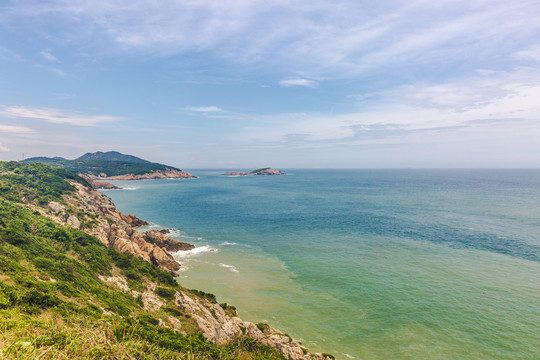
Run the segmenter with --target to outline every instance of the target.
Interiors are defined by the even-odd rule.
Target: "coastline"
[[[510,190],[501,179],[515,180],[514,173],[503,174],[492,179],[490,171],[470,171],[345,171],[341,172],[295,171],[296,176],[264,179],[250,177],[238,182],[228,181],[218,169],[201,172],[201,181],[173,184],[163,181],[140,182],[136,193],[120,191],[110,193],[120,209],[130,210],[155,223],[182,229],[185,239],[193,238],[196,246],[207,245],[219,250],[196,255],[181,261],[189,267],[180,272],[181,283],[220,295],[223,301],[237,305],[243,319],[257,322],[260,318],[288,332],[314,351],[329,351],[338,358],[346,360],[348,355],[361,359],[377,359],[376,352],[428,360],[436,349],[447,349],[450,359],[459,359],[471,351],[489,355],[493,345],[473,337],[463,338],[460,334],[474,328],[476,333],[488,331],[485,326],[498,326],[513,335],[495,344],[503,359],[513,359],[503,348],[522,340],[530,346],[530,337],[523,331],[528,327],[517,320],[508,305],[525,306],[534,300],[525,283],[538,280],[520,274],[538,272],[538,263],[528,263],[520,257],[485,251],[485,245],[504,236],[519,236],[516,242],[538,232],[532,225],[517,233],[522,217],[519,207],[510,212],[497,210],[496,205],[508,198]],[[540,211],[534,197],[518,195],[512,202],[521,201],[536,214]],[[455,292],[461,292],[472,306],[467,317],[460,316],[464,310],[460,302],[453,301]],[[447,194],[467,197],[465,206],[458,208],[448,200]],[[402,234],[404,224],[414,231],[423,230],[416,239]],[[489,226],[478,227],[485,215],[485,206],[489,206]],[[342,228],[348,223],[347,234],[336,233],[336,225]],[[500,196],[493,197],[490,190],[495,186],[501,189]],[[411,181],[403,183],[391,179],[403,177],[404,172]],[[514,296],[495,295],[497,287]],[[494,308],[503,318],[489,318]],[[486,234],[486,242],[480,242],[477,233]],[[531,309],[525,312],[528,317],[538,318]],[[493,290],[485,288],[485,284],[498,284]],[[219,264],[233,265],[237,273]],[[419,209],[417,204],[429,204],[428,209]],[[494,229],[495,220],[506,226]],[[510,253],[522,249],[514,246],[508,249]],[[305,214],[301,219],[293,215],[300,211]],[[485,291],[492,296],[487,300],[480,290]],[[356,193],[346,190],[358,185]],[[531,185],[522,192],[530,195]],[[448,179],[457,186],[448,188]],[[345,191],[336,191],[338,183]],[[365,205],[360,208],[354,205],[359,202]],[[316,189],[318,196],[309,197]],[[370,233],[374,225],[378,233]],[[529,176],[525,184],[532,184]],[[318,222],[305,222],[311,218]]]
[[[152,225],[140,219],[134,214],[127,216],[117,210],[116,206],[110,199],[100,192],[95,190],[88,190],[79,184],[71,183],[77,188],[78,194],[77,199],[82,198],[86,205],[92,205],[94,210],[113,217],[116,223],[107,232],[102,229],[94,229],[91,234],[98,237],[104,244],[113,247],[122,252],[129,252],[151,263],[155,263],[164,270],[180,278],[178,271],[182,269],[181,262],[173,256],[191,251],[196,252],[201,251],[195,246],[167,236],[158,225]],[[177,293],[176,299],[196,321],[203,334],[212,341],[218,344],[224,344],[240,336],[247,336],[277,350],[289,360],[329,360],[334,357],[328,354],[320,353],[312,353],[299,341],[292,338],[287,334],[264,323],[254,323],[242,320],[233,306],[234,311],[228,311],[230,305],[224,304],[219,305],[214,301],[204,301],[196,300],[182,293]],[[51,217],[56,221],[72,227],[78,227],[77,219],[60,215]],[[172,250],[164,245],[168,238],[186,245],[183,249]],[[124,289],[126,281],[117,276],[101,279],[107,282],[111,282]],[[48,204],[58,213],[64,214],[65,209],[55,204]],[[140,233],[148,225],[153,228]],[[68,199],[68,203],[74,204],[76,202]]]

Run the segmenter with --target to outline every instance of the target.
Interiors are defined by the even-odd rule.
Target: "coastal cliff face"
[[[171,307],[171,302],[174,307],[181,309],[182,313],[190,319],[207,339],[219,345],[224,345],[242,337],[249,337],[275,349],[288,360],[331,360],[331,357],[321,353],[312,353],[298,341],[286,334],[265,324],[256,324],[242,320],[237,314],[234,308],[225,304],[217,304],[216,299],[209,300],[204,297],[197,296],[188,290],[175,291],[170,300],[166,301],[155,294],[157,286],[154,282],[145,282],[145,288],[140,291],[129,289],[127,279],[118,274],[107,277],[101,276],[100,279],[123,291],[128,293],[135,298],[141,298],[145,309],[154,312]],[[186,325],[169,315],[166,320],[160,322],[161,326],[170,328],[181,333],[186,333]]]
[[[181,268],[169,252],[191,250],[195,246],[168,237],[157,229],[140,233],[134,228],[148,224],[132,214],[126,215],[118,211],[110,198],[77,182],[70,182],[76,189],[76,193],[63,197],[69,205],[89,214],[94,214],[96,225],[84,231],[99,239],[102,243],[121,252],[127,252],[156,265],[161,269],[173,274]],[[265,325],[260,329],[253,323],[244,321],[236,315],[236,311],[228,311],[218,304],[182,291],[175,291],[175,304],[184,310],[196,323],[201,332],[210,340],[220,345],[225,344],[240,336],[247,336],[277,350],[289,360],[322,360],[326,358],[320,353],[312,354],[296,340],[278,330]],[[102,280],[110,282],[124,291],[129,291],[135,299],[140,296],[146,309],[157,311],[167,304],[155,294],[156,283],[147,282],[145,291],[139,292],[127,289],[127,278],[117,275],[112,277],[103,277]],[[86,219],[68,213],[65,206],[56,202],[52,202],[48,204],[55,214],[48,214],[54,221],[76,228],[81,228],[81,223]],[[182,325],[173,318],[163,325],[182,332]]]
[[[173,274],[180,269],[180,265],[168,251],[189,250],[189,245],[165,236],[159,238],[159,241],[150,241],[146,239],[154,239],[158,235],[141,233],[134,228],[149,224],[132,214],[126,215],[118,211],[110,198],[77,182],[70,182],[76,189],[75,193],[63,196],[68,206],[52,201],[48,205],[52,212],[40,211],[45,215],[60,223],[74,228],[81,229],[100,240],[105,245],[121,252],[126,252],[154,264],[163,270]]]

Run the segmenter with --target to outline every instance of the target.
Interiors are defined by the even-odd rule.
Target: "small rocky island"
[[[241,176],[262,175],[285,175],[285,173],[284,173],[279,170],[271,168],[260,168],[262,169],[258,169],[246,172],[235,172],[233,171],[224,173],[223,175],[228,176]]]

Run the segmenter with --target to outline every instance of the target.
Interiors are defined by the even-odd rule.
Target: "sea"
[[[177,280],[184,286],[214,293],[219,301],[235,305],[242,318],[256,323],[265,322],[299,340],[312,351],[329,353],[341,359],[540,359],[540,170],[438,170],[289,170],[282,176],[229,177],[221,175],[225,170],[192,170],[199,178],[113,182],[125,189],[104,191],[123,213],[133,213],[152,224],[148,228],[173,229],[170,236],[195,244],[195,250],[173,254],[183,264]]]

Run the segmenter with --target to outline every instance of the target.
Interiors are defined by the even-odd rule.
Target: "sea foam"
[[[224,241],[226,242],[223,242],[219,245],[226,246],[232,246],[237,245],[239,244],[234,242],[230,242]]]
[[[198,247],[197,247],[191,250],[184,250],[186,251],[181,250],[177,252],[176,251],[173,255],[178,258],[188,258],[192,257],[208,252],[217,252],[218,250],[210,246],[206,245]]]
[[[220,263],[219,266],[229,269],[230,271],[235,273],[239,273],[238,269],[235,266],[222,263]]]

